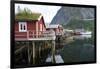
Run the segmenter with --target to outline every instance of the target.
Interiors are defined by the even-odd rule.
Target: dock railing
[[[23,32],[15,31],[15,40],[18,39],[16,40],[21,39],[37,39],[41,38],[39,39],[43,38],[47,39],[45,38],[53,38],[54,37],[55,39],[55,32],[53,31],[41,31],[43,32],[39,31],[35,32],[37,31],[31,31]]]

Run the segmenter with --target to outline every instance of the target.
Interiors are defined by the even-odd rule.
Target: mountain
[[[65,25],[69,23],[70,21],[74,19],[75,20],[89,19],[94,19],[94,9],[92,8],[87,8],[73,7],[62,7],[58,10],[57,14],[56,14],[51,22],[51,24],[61,24]]]

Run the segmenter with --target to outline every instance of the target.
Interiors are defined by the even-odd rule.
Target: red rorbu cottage
[[[54,30],[56,35],[62,35],[63,33],[63,27],[61,25],[57,24],[49,24],[51,25],[46,25],[46,30],[50,31],[48,30]]]
[[[46,31],[46,28],[43,17],[40,13],[30,13],[30,14],[26,12],[27,13],[17,13],[15,16],[15,40],[21,40],[25,39],[23,40],[32,39],[32,41],[34,37],[36,41],[36,37],[37,38],[38,38],[37,40],[39,40],[40,37],[41,38],[45,37],[44,38],[48,36],[49,38],[53,33],[49,31]]]

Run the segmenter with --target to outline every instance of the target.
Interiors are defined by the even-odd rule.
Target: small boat
[[[77,35],[91,35],[93,33],[89,31],[83,31],[85,32],[81,31],[83,32],[75,32],[72,34]]]
[[[91,35],[93,33],[89,31],[85,31],[87,32],[80,32],[81,35]]]

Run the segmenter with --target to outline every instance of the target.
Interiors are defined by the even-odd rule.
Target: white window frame
[[[27,32],[27,23],[25,22],[19,22],[19,32]],[[21,26],[22,24],[22,28],[21,30]],[[25,30],[24,28],[25,25]]]

